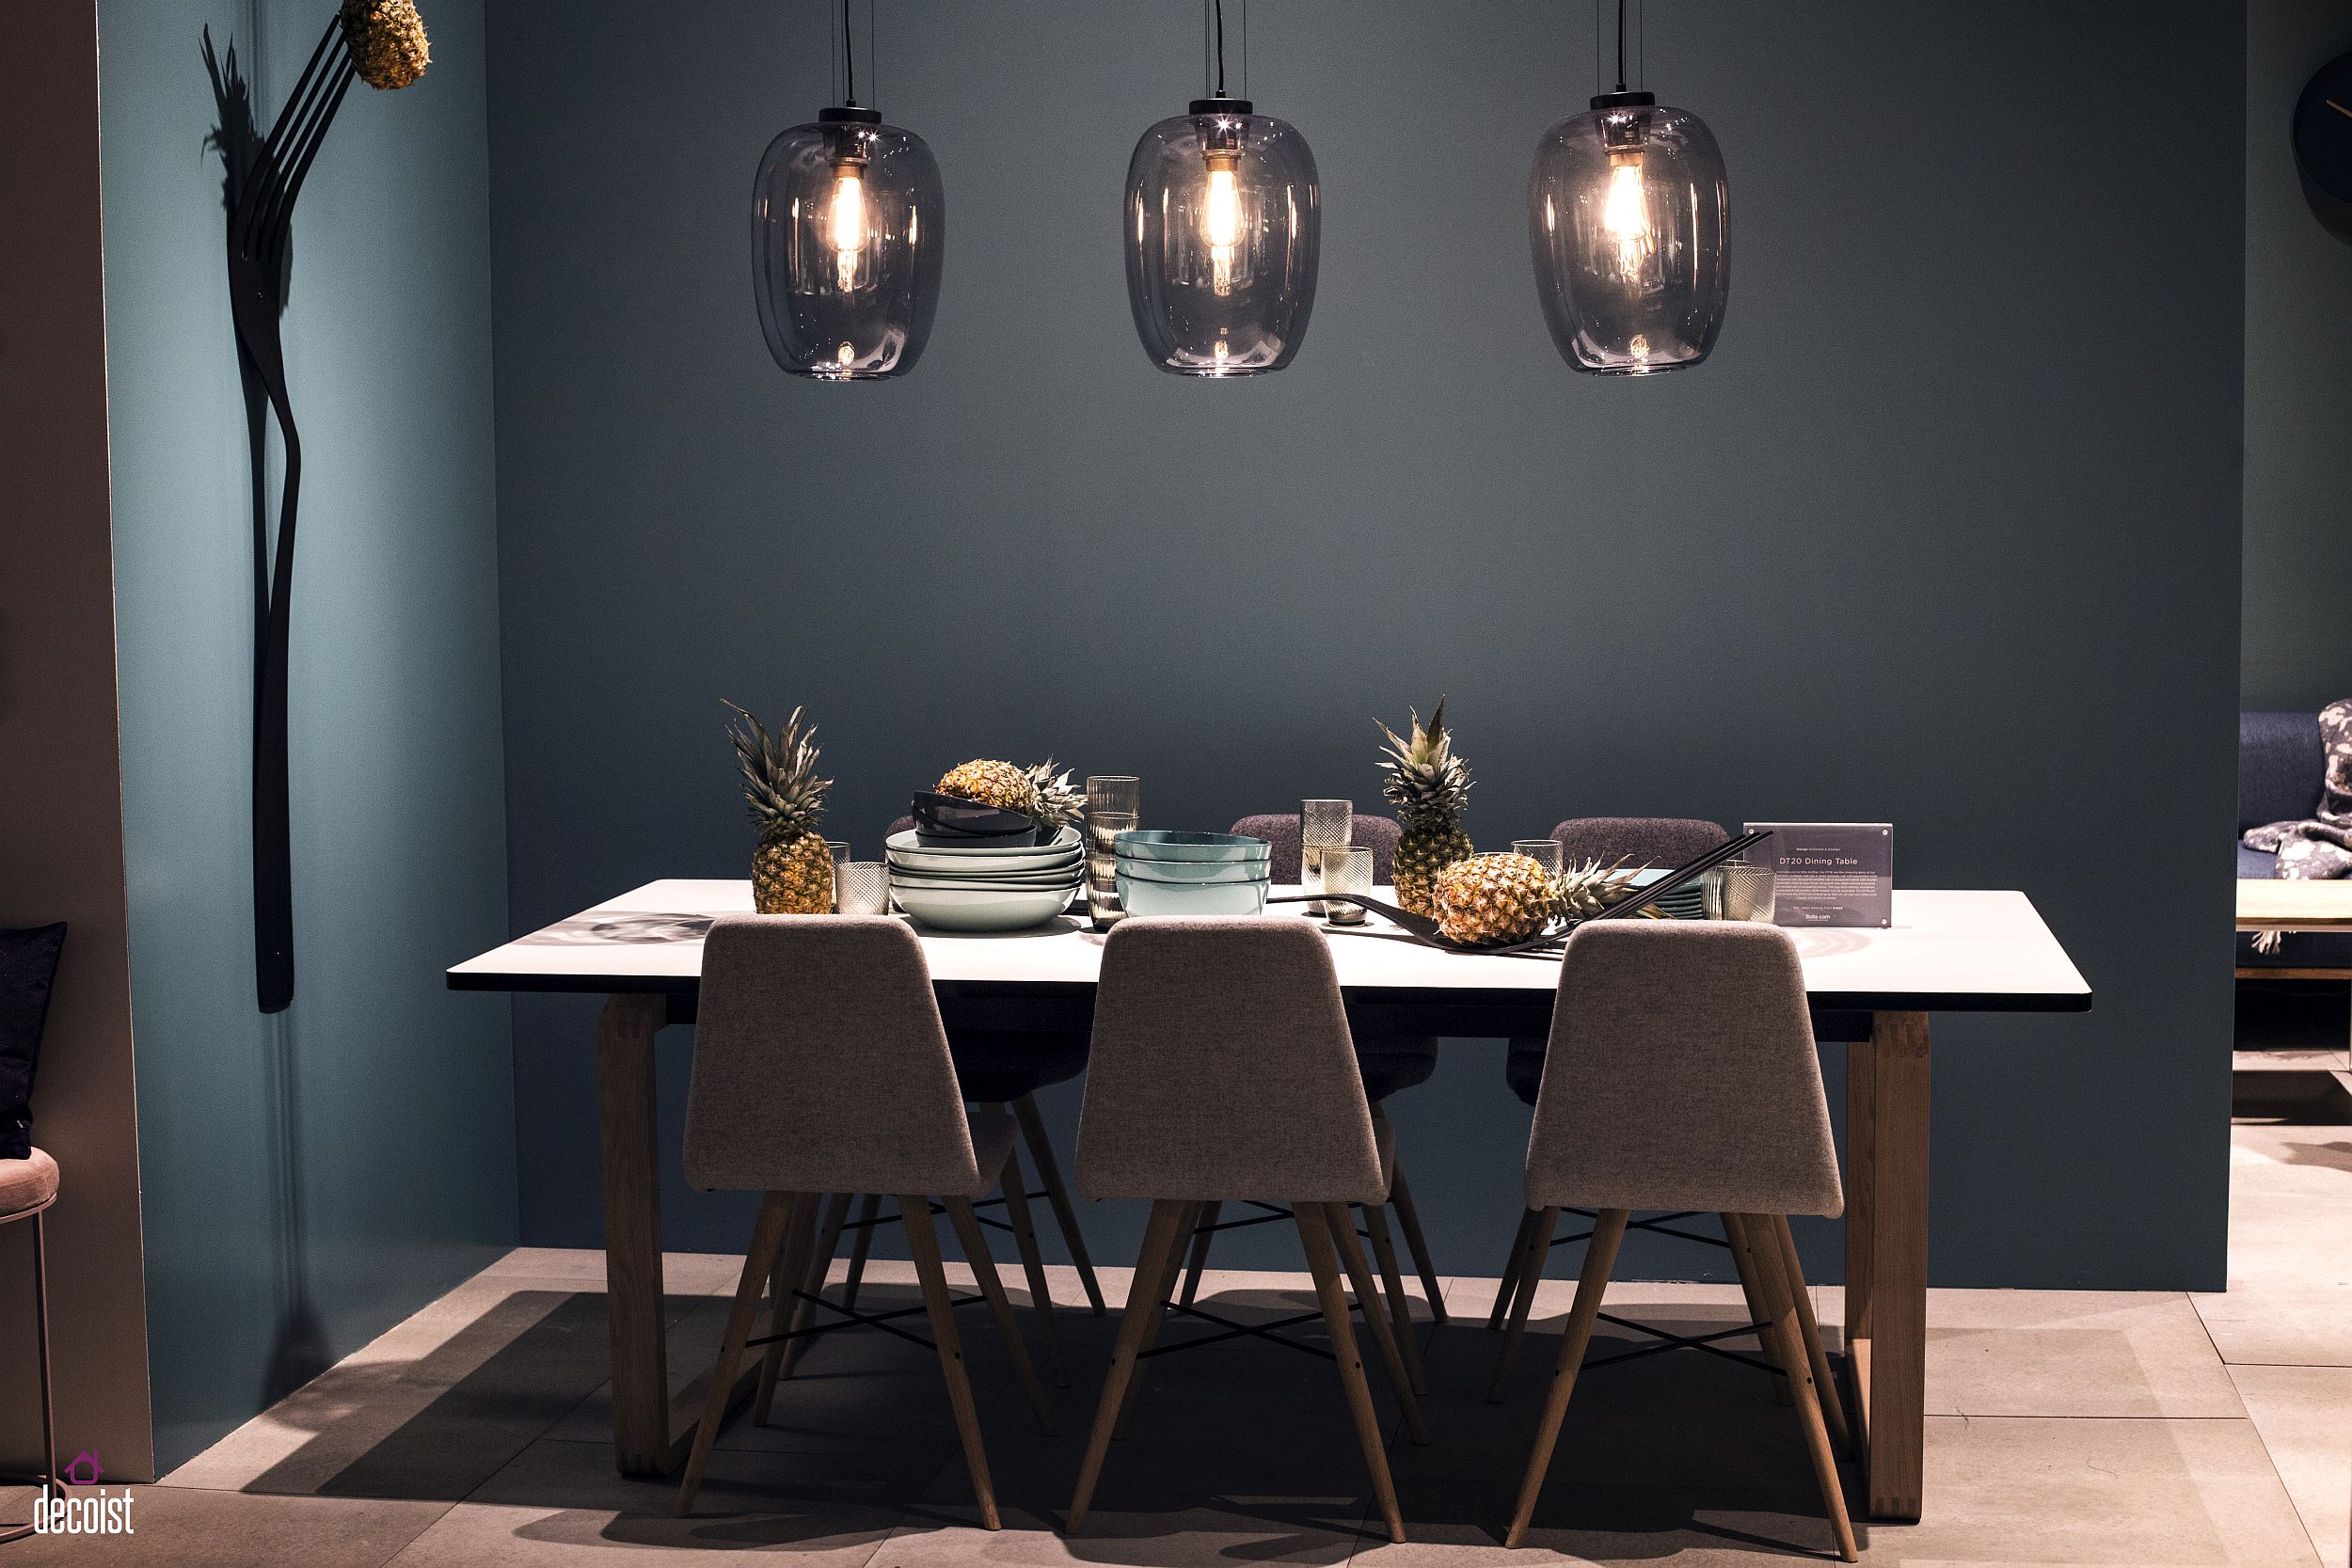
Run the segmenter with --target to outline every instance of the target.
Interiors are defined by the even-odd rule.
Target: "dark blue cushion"
[[[2310,818],[2321,801],[2326,764],[2317,716],[2310,713],[2242,712],[2240,718],[2239,764],[2239,831],[2278,821]]]
[[[2253,949],[2253,933],[2241,933],[2237,940],[2236,966],[2246,969],[2334,969],[2352,970],[2352,933],[2335,932],[2284,932],[2277,953],[2260,953]]]
[[[1087,1065],[1090,1037],[1083,1032],[957,1030],[949,1034],[949,1046],[962,1098],[974,1103],[1001,1104],[1076,1076]]]
[[[2250,848],[2240,842],[2236,849],[2237,865],[2236,876],[2239,879],[2271,879],[2277,877],[2277,859],[2274,853]]]
[[[1531,1108],[1536,1103],[1548,1050],[1548,1039],[1541,1037],[1510,1039],[1505,1063],[1505,1080],[1512,1092]]]
[[[1397,1091],[1420,1085],[1432,1076],[1438,1064],[1438,1041],[1433,1037],[1396,1037],[1358,1039],[1356,1049],[1367,1101],[1375,1104]]]

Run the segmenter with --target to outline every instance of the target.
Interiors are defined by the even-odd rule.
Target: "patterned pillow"
[[[40,927],[0,931],[0,1159],[25,1159],[30,1153],[30,1098],[52,983],[68,927],[61,923]]]

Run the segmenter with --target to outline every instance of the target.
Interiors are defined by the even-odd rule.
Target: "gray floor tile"
[[[0,1560],[15,1568],[245,1568],[283,1564],[290,1568],[380,1568],[444,1514],[447,1503],[275,1497],[155,1485],[132,1488],[131,1534],[119,1536],[34,1536],[0,1549]],[[20,1520],[26,1515],[0,1507],[0,1514]]]
[[[1930,1291],[1927,1408],[1931,1415],[2111,1418],[2241,1418],[2246,1413],[2202,1319],[2187,1296],[2181,1293],[1937,1290]],[[1842,1335],[1843,1291],[1824,1286],[1815,1292],[1826,1341],[1835,1351]]]
[[[1868,1560],[1906,1563],[2163,1565],[2167,1568],[2289,1568],[2316,1562],[2300,1522],[2249,1420],[1937,1418],[1928,1423],[1927,1516],[1918,1526],[1871,1526]]]
[[[2236,1126],[2233,1130],[2231,1238],[2228,1291],[2191,1298],[2224,1359],[2228,1363],[2352,1366],[2352,1127]]]
[[[607,1445],[546,1441],[532,1445],[463,1503],[452,1508],[394,1559],[397,1568],[535,1568],[541,1564],[709,1561],[714,1552],[772,1552],[815,1568],[861,1568],[919,1498],[930,1474],[918,1465],[897,1468],[847,1465],[825,1458],[727,1452],[715,1455],[693,1517],[675,1517],[675,1481],[632,1481],[617,1475]]]
[[[2352,1369],[2249,1366],[2231,1369],[2258,1433],[2326,1568],[2344,1568],[2352,1555]]]

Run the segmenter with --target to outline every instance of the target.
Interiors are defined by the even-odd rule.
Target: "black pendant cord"
[[[1618,0],[1617,8],[1616,50],[1616,77],[1615,91],[1622,94],[1627,90],[1627,53],[1626,40],[1627,20],[1627,0]]]
[[[1214,0],[1216,48],[1216,80],[1214,96],[1221,98],[1227,96],[1225,67],[1224,25],[1222,0]]]
[[[842,13],[845,75],[846,87],[844,101],[845,106],[857,106],[857,100],[855,92],[853,24],[851,14],[851,0],[842,0]]]

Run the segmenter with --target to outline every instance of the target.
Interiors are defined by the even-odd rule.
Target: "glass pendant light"
[[[1320,221],[1318,175],[1311,151],[1295,126],[1255,113],[1252,102],[1225,94],[1222,0],[1216,0],[1216,87],[1213,97],[1192,101],[1188,114],[1156,123],[1144,133],[1130,162],[1124,213],[1126,269],[1130,301],[1139,338],[1154,364],[1171,373],[1204,376],[1249,375],[1282,369],[1296,356],[1307,327],[1316,284]]]
[[[1644,374],[1699,364],[1715,345],[1727,296],[1727,185],[1720,150],[1706,125],[1688,111],[1657,105],[1654,94],[1625,87],[1625,2],[1618,0],[1617,89],[1592,98],[1590,111],[1562,120],[1546,131],[1537,146],[1529,185],[1529,227],[1538,293],[1552,339],[1564,357],[1578,371],[1605,374]]]
[[[869,380],[905,374],[914,367],[928,340],[937,307],[944,251],[944,193],[938,164],[922,137],[882,122],[878,111],[856,103],[849,0],[843,0],[845,103],[779,135],[766,150],[755,177],[754,224],[755,294],[763,332],[776,362],[789,373],[823,380]]]

